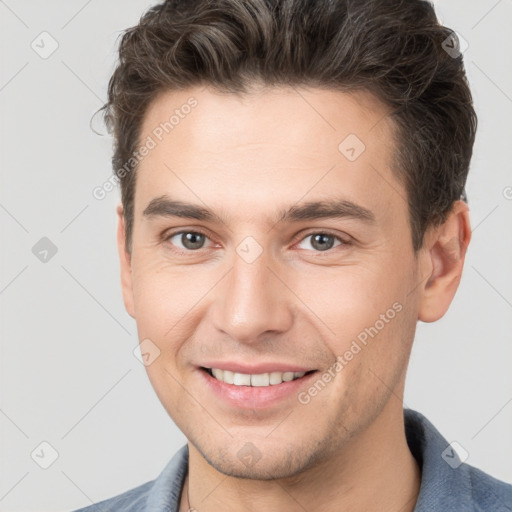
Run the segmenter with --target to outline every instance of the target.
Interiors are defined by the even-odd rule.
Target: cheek
[[[395,388],[405,370],[414,338],[415,326],[414,308],[407,304],[403,299],[390,302],[397,296],[390,296],[376,316],[367,318],[367,323],[363,324],[356,335],[351,338],[350,346],[343,356],[345,360],[351,358],[346,367],[346,378],[352,382],[358,382],[358,399],[355,403],[361,404],[388,396]]]
[[[180,385],[172,379],[172,375],[181,380],[178,376],[188,369],[191,347],[195,346],[191,341],[207,312],[208,302],[208,291],[212,289],[218,280],[218,272],[214,272],[210,269],[204,269],[200,272],[192,267],[177,267],[140,258],[133,266],[133,281],[135,312],[139,340],[149,339],[157,348],[159,355],[155,362],[146,368],[149,377],[158,395],[162,393],[170,395],[166,400],[174,401],[176,394],[170,391]]]
[[[378,331],[382,330],[381,314],[385,316],[386,324],[395,317],[394,303],[403,300],[404,285],[401,274],[390,269],[388,264],[378,265],[357,265],[317,268],[312,268],[308,271],[297,272],[289,276],[288,283],[304,305],[303,309],[312,319],[316,317],[315,324],[321,323],[325,325],[330,333],[329,337],[334,337],[333,346],[338,354],[348,349],[347,345],[361,333],[361,338],[364,342],[364,329],[378,323]]]
[[[337,375],[327,386],[327,392],[318,393],[318,410],[333,410],[334,425],[356,432],[364,425],[370,423],[389,400],[394,400],[401,395],[400,387],[409,356],[411,343],[406,342],[409,338],[412,342],[413,332],[405,328],[407,314],[403,309],[380,330],[375,331],[369,327],[375,328],[374,324],[364,324],[362,329],[354,325],[356,331],[365,336],[349,336],[341,340],[340,336],[332,346],[332,350],[337,357],[336,365],[330,369]]]
[[[150,258],[139,258],[133,265],[133,283],[135,311],[138,326],[150,330],[157,339],[167,339],[170,329],[186,317],[195,314],[195,307],[209,288],[209,282],[213,279],[193,271],[189,268],[172,266],[159,262],[152,262]]]
[[[337,368],[340,378],[336,379],[338,391],[343,394],[350,394],[353,399],[347,402],[356,403],[360,400],[364,403],[371,399],[372,394],[381,395],[386,393],[386,383],[392,388],[396,383],[397,376],[406,363],[414,335],[415,323],[414,303],[408,296],[410,289],[410,282],[404,273],[383,264],[380,268],[339,268],[336,275],[323,282],[323,300],[320,299],[319,286],[308,304],[329,329],[326,333],[326,342],[333,356],[338,362]]]

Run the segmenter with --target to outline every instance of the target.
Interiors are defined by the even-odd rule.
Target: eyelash
[[[326,254],[332,254],[332,253],[336,247],[348,246],[353,244],[349,239],[345,240],[338,235],[327,230],[318,230],[316,231],[311,231],[305,234],[302,234],[293,240],[293,246],[300,242],[313,235],[321,234],[332,237],[341,242],[338,246],[333,247],[324,251],[318,251],[312,250],[319,255]],[[162,239],[167,242],[174,236],[189,233],[200,234],[210,239],[207,233],[198,228],[193,230],[181,230],[173,232],[167,232],[162,235]],[[203,248],[192,250],[183,250],[173,246],[172,250],[181,255],[189,255],[192,253],[200,252]]]

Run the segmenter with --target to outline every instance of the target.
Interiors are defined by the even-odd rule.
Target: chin
[[[321,453],[308,453],[300,443],[296,446],[283,447],[279,449],[270,447],[261,451],[256,448],[255,444],[247,442],[238,450],[232,448],[238,443],[232,443],[232,447],[213,450],[210,445],[206,450],[194,444],[205,460],[215,469],[224,475],[237,478],[259,480],[272,480],[295,477],[314,465],[315,461],[322,458]]]

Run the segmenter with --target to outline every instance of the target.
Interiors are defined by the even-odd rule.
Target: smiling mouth
[[[257,387],[266,387],[273,386],[299,379],[316,371],[317,370],[312,370],[305,372],[274,372],[259,374],[247,374],[213,368],[208,368],[202,367],[200,368],[218,381],[236,386]]]

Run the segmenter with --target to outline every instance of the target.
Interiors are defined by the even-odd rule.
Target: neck
[[[421,478],[420,470],[408,447],[405,434],[401,405],[400,410],[383,410],[376,420],[347,446],[333,453],[331,457],[293,477],[266,481],[236,478],[224,475],[209,465],[193,445],[189,442],[189,473],[183,493],[180,510],[186,511],[190,508],[204,512],[219,511],[232,512],[241,510],[263,512],[279,510],[283,512],[291,512],[299,509],[332,512],[342,510],[388,511],[412,512],[418,496]],[[187,494],[191,501],[187,505]]]

